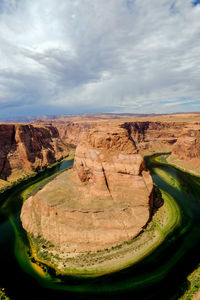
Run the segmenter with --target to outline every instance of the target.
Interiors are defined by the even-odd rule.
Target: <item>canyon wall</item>
[[[35,238],[41,236],[60,248],[68,252],[77,252],[96,251],[100,249],[110,248],[117,245],[130,240],[139,234],[148,221],[150,216],[152,201],[152,193],[153,185],[151,177],[149,173],[145,168],[144,162],[134,143],[129,137],[128,131],[116,126],[112,128],[97,128],[90,130],[82,135],[82,139],[76,150],[73,170],[69,170],[59,175],[51,182],[35,195],[31,197],[24,203],[21,214],[22,224],[26,231],[33,234]]]
[[[106,132],[109,127],[115,127],[120,126],[126,129],[130,137],[134,142],[136,147],[142,155],[146,155],[158,152],[172,152],[171,157],[185,161],[198,167],[200,157],[199,152],[199,135],[198,131],[200,127],[200,123],[196,122],[178,122],[146,121],[124,122],[121,120],[95,120],[90,119],[81,121],[52,120],[39,122],[33,125],[29,124],[24,125],[16,124],[0,124],[0,188],[7,186],[9,182],[15,181],[63,158],[69,153],[69,144],[77,146],[82,138],[82,135],[89,130],[100,127]]]
[[[74,145],[78,145],[82,137],[82,134],[87,131],[91,128],[94,128],[96,125],[96,123],[90,122],[52,122],[52,125],[58,130],[60,137],[61,138],[63,142]]]
[[[190,171],[200,175],[200,122],[185,122],[150,122],[146,121],[144,122],[127,122],[121,125],[124,129],[125,127],[129,133],[130,137],[134,140],[137,147],[142,155],[148,155],[153,153],[166,152],[172,152],[168,159],[169,163],[172,163],[182,168]]]
[[[175,163],[178,166],[182,168],[190,171],[198,175],[200,175],[200,123],[199,126],[195,126],[194,125],[192,129],[184,129],[182,133],[178,138],[172,149],[172,153],[169,159],[168,158],[169,162]]]
[[[51,124],[56,127],[63,142],[78,145],[82,137],[82,134],[90,129],[100,127],[104,128],[105,131],[110,127],[120,126],[128,131],[130,137],[134,140],[135,144],[141,153],[145,153],[149,154],[153,152],[171,152],[173,146],[184,131],[193,128],[193,124],[189,122],[176,122],[146,121],[124,122],[115,120],[115,121],[109,120],[111,121],[99,121],[71,122],[61,121],[57,120]]]
[[[200,122],[196,122],[189,120],[191,121],[179,122],[147,122],[149,121],[141,122],[127,122],[121,125],[124,129],[125,127],[129,133],[130,137],[134,140],[137,147],[142,155],[148,155],[153,153],[166,152],[171,152],[168,162],[176,165],[181,168],[189,171],[198,175],[200,175]]]
[[[52,126],[48,126],[13,124],[0,124],[0,187],[18,180],[62,159],[68,155],[71,148],[60,139],[58,130]]]
[[[172,147],[176,142],[183,129],[188,124],[180,122],[150,122],[146,121],[144,122],[127,122],[121,125],[122,127],[127,129],[130,135],[135,142],[137,147],[140,151],[148,154],[154,152],[170,152],[172,149]]]
[[[172,154],[173,156],[183,160],[187,160],[200,159],[200,129],[197,129],[193,128],[195,129],[184,130],[177,140],[177,141],[172,150]]]

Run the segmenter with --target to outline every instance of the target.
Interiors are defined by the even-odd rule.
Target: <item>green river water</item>
[[[0,262],[1,266],[0,277],[0,287],[4,287],[10,298],[19,300],[28,299],[102,299],[126,299],[145,300],[152,299],[156,300],[165,299],[178,299],[184,292],[188,286],[187,275],[193,271],[200,262],[200,178],[180,170],[163,162],[159,162],[155,157],[146,157],[146,162],[153,178],[154,183],[161,189],[174,198],[181,211],[181,223],[168,235],[160,246],[139,263],[118,272],[94,278],[82,278],[67,276],[56,275],[54,269],[48,268],[47,276],[40,276],[32,266],[28,257],[29,245],[19,217],[24,195],[31,190],[31,186],[44,183],[51,177],[72,165],[73,161],[65,161],[51,169],[45,171],[33,178],[28,180],[1,196],[0,204]],[[159,172],[155,172],[156,168],[162,171],[166,176],[161,176]]]

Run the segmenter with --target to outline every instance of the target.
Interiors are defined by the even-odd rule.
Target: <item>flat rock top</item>
[[[73,170],[68,170],[57,176],[54,180],[45,186],[42,190],[37,193],[36,197],[43,201],[50,206],[62,210],[67,210],[71,211],[75,210],[84,212],[91,211],[97,211],[125,209],[133,205],[138,206],[142,205],[146,200],[147,196],[145,192],[146,189],[145,184],[143,177],[135,176],[131,187],[129,182],[130,178],[130,175],[126,175],[129,185],[130,186],[124,187],[122,185],[118,187],[118,191],[115,191],[114,195],[107,190],[106,186],[97,187],[92,184],[86,184],[81,182],[76,178],[77,176]],[[129,193],[129,189],[133,189],[131,195]],[[121,176],[123,181],[125,180],[124,176]]]

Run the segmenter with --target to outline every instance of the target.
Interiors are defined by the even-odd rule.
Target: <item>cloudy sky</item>
[[[200,111],[200,0],[58,0],[0,0],[0,117],[62,113],[111,112],[148,113],[158,113],[192,111]]]

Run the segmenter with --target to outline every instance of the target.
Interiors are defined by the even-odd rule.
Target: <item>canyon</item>
[[[102,118],[93,117],[35,121],[33,124],[0,124],[1,139],[0,152],[0,182],[2,190],[13,183],[33,174],[67,157],[75,151],[74,168],[61,174],[25,202],[23,206],[21,216],[23,227],[36,238],[40,235],[46,240],[70,253],[77,252],[95,251],[113,247],[124,242],[132,239],[140,233],[148,222],[151,216],[153,201],[153,185],[151,177],[145,166],[143,156],[160,152],[171,152],[170,158],[173,162],[178,160],[181,167],[185,167],[185,161],[192,168],[197,168],[200,161],[200,122],[196,115],[184,120],[184,116],[162,117],[142,117],[130,120],[126,117],[108,118],[103,115]]]
[[[100,127],[106,132],[107,128],[112,127],[120,127],[125,128],[142,156],[158,152],[171,152],[171,161],[176,160],[180,165],[184,165],[192,170],[197,171],[200,160],[199,145],[200,136],[199,132],[200,128],[200,119],[199,114],[182,114],[178,115],[154,116],[145,116],[141,117],[135,116],[115,116],[96,115],[88,117],[87,115],[83,117],[76,116],[61,119],[43,120],[25,124],[12,124],[4,123],[0,124],[0,191],[16,182],[66,157],[75,151],[75,147],[79,144],[83,134],[89,130]]]
[[[160,152],[171,152],[171,157],[192,162],[199,161],[200,157],[198,149],[200,123],[176,121],[144,121],[124,122],[124,120],[93,120],[89,119],[84,121],[80,120],[60,121],[49,121],[42,126],[52,126],[56,128],[62,141],[66,144],[76,146],[75,158],[73,168],[61,174],[25,202],[22,209],[21,216],[23,226],[36,240],[39,235],[65,253],[85,253],[89,250],[93,252],[111,248],[133,239],[144,229],[150,219],[153,205],[153,185],[151,177],[145,166],[143,156]],[[184,156],[180,156],[183,150]]]
[[[128,132],[124,129],[120,127],[110,127],[105,133],[105,128],[99,127],[84,133],[80,142],[76,150],[73,170],[69,170],[59,175],[51,182],[35,195],[31,197],[24,203],[21,214],[22,223],[24,228],[36,238],[40,235],[46,240],[69,253],[75,251],[76,253],[101,250],[113,247],[124,242],[132,239],[139,234],[148,221],[151,213],[153,184],[150,174],[145,168],[144,161],[133,142],[129,137]]]
[[[36,185],[34,178],[30,189],[24,184],[25,192],[18,191],[18,202],[23,195],[23,204],[20,217],[30,243],[30,249],[25,246],[23,254],[29,263],[29,267],[36,277],[36,269],[40,276],[49,276],[48,268],[56,272],[55,279],[62,278],[61,273],[86,277],[103,275],[123,269],[137,263],[136,268],[146,262],[145,257],[153,258],[159,267],[162,265],[156,254],[167,242],[172,243],[170,239],[170,231],[175,241],[174,229],[185,223],[181,220],[185,215],[186,227],[190,216],[194,212],[197,219],[199,214],[198,197],[198,185],[197,178],[167,164],[172,164],[192,173],[198,174],[200,158],[200,115],[194,115],[132,117],[126,116],[115,118],[93,117],[44,120],[21,124],[0,124],[0,185],[2,193],[8,187],[51,166],[65,159],[74,157],[73,167],[57,173],[58,167],[54,168],[56,173],[43,180],[43,174],[36,176],[41,178]],[[160,189],[160,194],[153,184],[151,176],[145,165],[144,159],[152,175],[154,182]],[[143,157],[160,152],[169,154],[145,158]],[[181,204],[186,200],[184,215],[177,204]],[[182,195],[178,188],[179,180],[182,176]],[[163,252],[163,263],[168,253],[167,248]],[[192,239],[188,232],[188,244],[192,243]],[[22,243],[18,249],[21,260]],[[196,196],[196,202],[191,202],[192,196]],[[186,188],[184,182],[191,182]],[[146,275],[149,280],[149,267]],[[147,163],[152,160],[152,167]],[[178,194],[180,199],[175,199]],[[177,254],[175,250],[172,256]],[[195,252],[195,243],[193,248]]]

